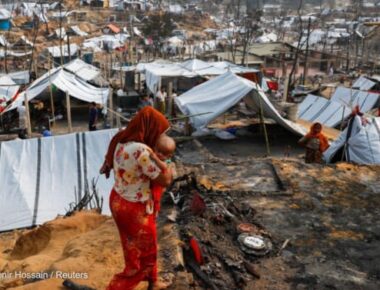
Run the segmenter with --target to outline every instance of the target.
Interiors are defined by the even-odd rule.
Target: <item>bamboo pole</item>
[[[138,81],[138,92],[141,93],[141,73],[139,72],[137,73]]]
[[[168,91],[167,92],[168,96],[167,100],[168,100],[167,108],[167,112],[168,116],[172,116],[173,94],[173,83],[171,80],[168,84],[168,89],[167,89]]]
[[[68,128],[68,132],[71,133],[72,131],[72,127],[71,110],[71,106],[69,93],[66,90],[66,104],[67,114]]]
[[[114,114],[113,97],[113,91],[111,87],[109,90],[109,100],[110,116],[110,124],[111,128],[113,128],[114,122]]]
[[[52,88],[51,77],[50,71],[51,69],[51,58],[50,54],[48,58],[49,66],[48,64],[49,76],[49,88],[50,98],[51,108],[52,116],[53,128],[55,125],[55,112],[54,101]],[[49,122],[49,128],[50,126],[50,120]]]
[[[259,98],[260,112],[260,120],[262,124],[264,132],[265,140],[266,144],[267,156],[270,156],[271,152],[270,151],[270,147],[269,140],[265,123],[264,119],[262,103],[260,95],[258,98]]]
[[[30,117],[29,104],[27,96],[27,93],[25,93],[25,100],[24,98],[26,113],[26,118],[27,134],[29,138],[32,136],[31,122]]]

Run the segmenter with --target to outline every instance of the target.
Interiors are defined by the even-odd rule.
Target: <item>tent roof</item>
[[[56,46],[52,47],[48,47],[47,49],[48,51],[54,58],[61,57],[61,53],[60,46]],[[76,54],[79,48],[77,44],[70,44],[70,55],[72,56]],[[62,46],[62,52],[64,57],[70,56],[69,55],[69,47],[66,43],[66,45]],[[59,34],[59,29],[58,32]]]
[[[273,106],[262,90],[257,84],[238,76],[231,72],[227,72],[194,88],[174,99],[182,112],[188,115],[194,115],[204,113],[210,113],[189,118],[194,127],[199,128],[203,127],[236,104],[244,97],[251,93],[250,98],[254,107],[259,108],[261,103],[263,110],[266,115],[274,120],[287,129],[301,135],[306,133],[303,127],[281,117],[277,111]]]
[[[329,148],[324,153],[324,158],[328,163],[332,161],[338,152],[343,148],[344,150],[343,154],[348,162],[353,162],[359,164],[380,164],[380,118],[375,118],[369,119],[369,124],[363,125],[360,117],[357,116],[349,122],[349,126],[342,132],[337,140],[331,144]],[[349,136],[347,136],[349,131],[349,127],[351,127],[351,132]],[[338,156],[340,161],[342,156]]]
[[[140,63],[137,67],[138,71],[145,73],[147,82],[147,85],[151,92],[156,93],[159,88],[159,84],[162,77],[188,77],[190,78],[198,76],[218,76],[223,74],[227,71],[232,71],[236,73],[254,72],[258,72],[258,70],[239,66],[226,62],[206,62],[196,59],[191,59],[186,61],[177,63],[167,62]]]
[[[370,80],[363,76],[360,76],[351,87],[356,88],[363,91],[367,91],[372,89],[376,84],[376,83]]]
[[[54,84],[59,89],[67,93],[71,96],[86,102],[94,102],[100,104],[106,104],[109,93],[109,87],[97,87],[87,82],[90,76],[94,76],[99,74],[98,69],[81,61],[75,60],[65,66],[52,69],[33,82],[26,91],[22,92],[16,100],[6,111],[14,109],[21,105],[24,99],[26,93],[28,100],[30,100],[36,97],[44,91],[50,84]]]

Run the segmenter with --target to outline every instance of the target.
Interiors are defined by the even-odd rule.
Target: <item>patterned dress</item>
[[[110,197],[110,208],[119,231],[125,260],[125,266],[124,271],[115,275],[106,290],[126,290],[133,289],[142,281],[148,281],[155,282],[157,279],[157,239],[155,215],[146,213],[146,202],[151,199],[151,193],[150,186],[151,180],[157,178],[160,173],[160,169],[157,166],[150,158],[150,154],[149,147],[144,144],[135,142],[130,142],[123,144],[118,144],[115,151],[114,162],[115,184]]]

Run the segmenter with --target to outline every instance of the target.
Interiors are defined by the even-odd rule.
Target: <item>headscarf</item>
[[[159,112],[150,106],[147,106],[140,110],[138,114],[131,120],[126,129],[119,132],[113,137],[109,145],[107,153],[105,157],[105,161],[100,171],[101,173],[105,173],[107,177],[110,171],[113,167],[113,162],[114,154],[116,147],[119,143],[126,143],[131,141],[143,143],[152,148],[156,145],[157,140],[159,136],[168,130],[170,126],[169,122],[164,115]]]
[[[322,130],[322,126],[319,122],[315,123],[310,127],[310,131],[309,132],[305,137],[308,139],[314,138],[318,138],[320,142],[319,150],[322,152],[326,151],[329,146],[329,144],[327,138],[323,135]],[[319,129],[320,127],[320,131]]]

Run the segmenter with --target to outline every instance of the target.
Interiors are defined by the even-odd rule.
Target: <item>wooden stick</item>
[[[173,96],[172,98],[173,92],[173,83],[171,80],[168,84],[167,95],[168,93],[167,104],[168,102],[167,107],[167,112],[168,116],[172,116],[173,115],[172,112],[172,106]]]
[[[266,145],[267,155],[270,156],[271,152],[270,153],[270,148],[268,136],[265,123],[264,120],[263,109],[260,95],[258,98],[259,98],[260,112],[260,120],[263,126],[264,133]]]
[[[55,125],[55,112],[54,101],[52,88],[51,77],[50,71],[51,69],[51,58],[50,54],[48,58],[49,66],[48,64],[49,76],[49,88],[50,98],[51,106],[52,116],[53,128]],[[50,120],[49,122],[49,128],[50,126]]]
[[[24,98],[26,113],[26,118],[27,134],[29,138],[32,136],[31,122],[30,117],[29,104],[27,96],[27,93],[25,93],[25,100]]]
[[[113,106],[113,91],[111,87],[109,90],[109,105],[110,111],[109,109],[110,113],[110,124],[111,128],[113,128],[114,122],[114,114],[115,112]]]
[[[66,100],[67,112],[68,128],[68,132],[71,133],[72,131],[72,127],[71,110],[71,106],[69,93],[66,90]]]

